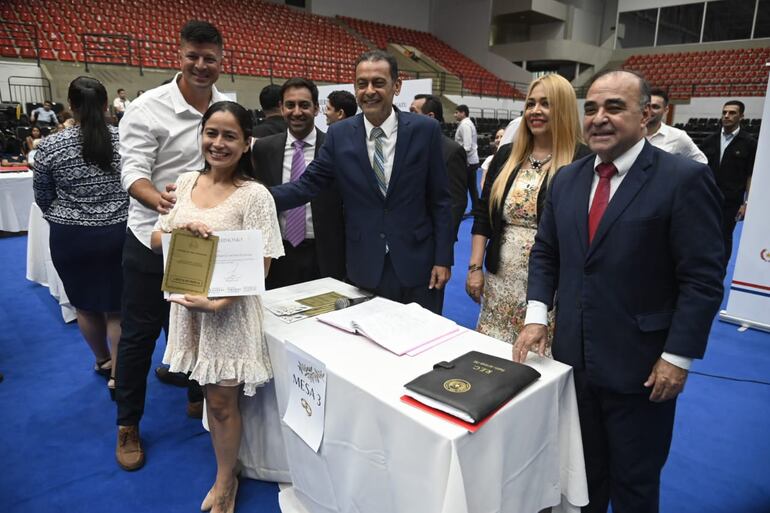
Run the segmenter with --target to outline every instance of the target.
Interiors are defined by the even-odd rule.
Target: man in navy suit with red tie
[[[306,203],[322,191],[336,184],[342,196],[345,226],[347,278],[357,286],[389,299],[405,303],[414,302],[435,312],[441,312],[439,291],[449,279],[454,239],[451,223],[451,203],[442,152],[440,124],[428,117],[399,111],[392,106],[393,99],[400,91],[401,84],[395,59],[387,53],[376,50],[363,54],[356,63],[355,90],[357,101],[363,113],[331,125],[318,155],[307,167],[299,180],[269,188],[280,212]]]
[[[513,360],[524,361],[529,349],[543,353],[547,343],[546,310],[556,309],[553,358],[573,366],[584,449],[590,502],[583,512],[605,513],[610,502],[614,513],[657,513],[661,470],[667,458],[672,436],[676,399],[683,389],[691,360],[703,356],[712,321],[722,299],[721,195],[706,165],[659,150],[645,141],[645,127],[650,115],[650,89],[642,77],[624,70],[598,74],[588,90],[584,110],[584,136],[594,154],[561,169],[552,182],[530,258],[526,325],[513,347]]]

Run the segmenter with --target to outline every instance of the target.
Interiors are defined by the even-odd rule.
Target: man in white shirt
[[[35,109],[32,113],[32,126],[56,126],[58,122],[56,114],[52,108],[52,102],[48,100],[45,100],[43,106]]]
[[[594,154],[564,167],[552,181],[530,255],[525,326],[513,346],[513,360],[524,361],[529,349],[544,354],[548,341],[546,312],[558,297],[552,357],[573,367],[588,483],[589,504],[581,509],[585,513],[606,513],[610,499],[614,513],[653,513],[659,510],[660,473],[668,455],[673,429],[676,398],[683,389],[691,360],[704,355],[711,324],[722,300],[723,282],[720,193],[706,165],[655,148],[644,139],[649,110],[649,87],[642,77],[627,70],[600,73],[589,86],[584,108],[584,138]]]
[[[131,196],[129,207],[128,228],[123,257],[124,286],[122,312],[122,331],[116,369],[116,390],[118,437],[116,456],[119,465],[126,470],[136,470],[145,463],[138,427],[144,410],[147,377],[155,344],[162,328],[168,326],[169,303],[164,300],[161,288],[163,269],[162,257],[150,250],[150,236],[159,214],[168,212],[173,206],[174,196],[165,192],[166,185],[173,184],[182,172],[202,169],[204,164],[199,142],[200,122],[211,103],[228,99],[213,87],[220,74],[223,53],[221,33],[208,22],[190,21],[181,29],[180,46],[180,72],[169,83],[148,91],[130,105],[120,125],[120,151],[122,159],[122,184]],[[188,393],[188,415],[199,415],[202,397],[195,387]]]
[[[127,108],[131,102],[128,100],[126,91],[122,87],[116,91],[118,96],[114,99],[113,104],[113,110],[118,121],[120,121],[124,115]]]
[[[477,185],[477,171],[479,167],[479,161],[476,128],[469,116],[469,110],[467,105],[458,105],[454,114],[454,118],[459,122],[455,134],[455,141],[459,143],[465,149],[467,160],[468,188],[471,198],[471,211],[476,209],[479,196]]]
[[[507,144],[512,143],[523,118],[523,116],[521,115],[510,121],[506,127],[503,135],[499,143],[498,147]]]
[[[652,89],[651,94],[650,107],[651,111],[650,120],[647,125],[647,140],[654,146],[673,154],[678,154],[704,164],[708,163],[707,158],[685,131],[668,125],[663,122],[669,111],[669,99],[667,93],[661,89]]]

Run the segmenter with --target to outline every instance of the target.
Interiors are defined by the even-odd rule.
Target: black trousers
[[[731,257],[733,242],[733,234],[736,224],[736,215],[741,205],[736,206],[724,206],[722,212],[723,217],[722,224],[723,237],[725,250],[724,265],[727,266]]]
[[[476,164],[471,164],[467,166],[467,175],[468,189],[471,199],[471,211],[475,210],[477,206],[479,199],[479,193],[477,185],[477,172],[480,166],[477,162]]]
[[[376,289],[371,292],[377,295],[395,301],[402,303],[409,303],[414,302],[435,313],[440,314],[442,305],[443,297],[438,289],[428,289],[428,283],[415,287],[406,287],[402,286],[393,267],[389,254],[386,253],[382,276]]]
[[[287,241],[283,240],[285,256],[272,260],[266,281],[266,289],[269,290],[317,279],[321,277],[316,250],[316,243],[314,239],[305,239],[296,248]]]
[[[650,402],[648,393],[636,394],[620,394],[589,383],[584,370],[574,370],[574,374],[588,485],[589,505],[582,508],[582,513],[607,513],[608,503],[612,504],[613,513],[657,513],[659,509],[660,474],[668,455],[671,442],[675,412],[675,399],[661,403]]]
[[[116,371],[117,425],[138,425],[144,411],[148,375],[152,361],[152,357],[161,329],[168,331],[169,303],[164,299],[161,289],[162,277],[162,257],[147,249],[128,229],[123,254],[123,282],[121,334]],[[203,396],[200,386],[191,379],[188,391],[188,401],[202,401]]]

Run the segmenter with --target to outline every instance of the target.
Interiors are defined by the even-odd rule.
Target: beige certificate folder
[[[162,284],[162,290],[167,292],[205,296],[208,294],[215,263],[218,241],[218,237],[212,235],[207,238],[198,237],[185,230],[173,230],[169,248],[169,254]]]

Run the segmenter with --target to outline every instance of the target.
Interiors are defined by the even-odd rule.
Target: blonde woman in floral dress
[[[587,147],[581,143],[579,120],[575,93],[570,83],[562,77],[554,74],[538,78],[530,84],[525,104],[524,119],[512,143],[500,147],[490,164],[479,205],[474,214],[472,249],[466,281],[466,290],[473,300],[482,303],[477,330],[492,337],[512,344],[524,325],[529,254],[534,241],[539,216],[545,201],[548,184],[559,168],[589,153]]]

